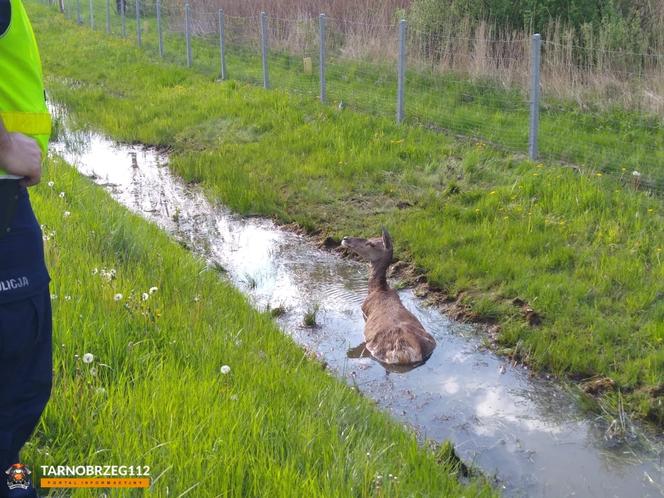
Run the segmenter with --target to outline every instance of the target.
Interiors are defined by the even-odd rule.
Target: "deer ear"
[[[382,227],[382,237],[384,248],[387,250],[392,250],[392,241],[391,237],[389,233],[385,227]]]

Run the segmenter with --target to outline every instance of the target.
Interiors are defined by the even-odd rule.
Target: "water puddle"
[[[281,229],[270,221],[257,218],[243,218],[207,201],[199,189],[187,185],[168,171],[166,156],[145,147],[116,144],[95,133],[62,131],[52,149],[111,193],[118,202],[154,222],[195,251],[226,270],[229,279],[249,297],[258,309],[283,308],[286,312],[277,318],[281,328],[298,342],[319,354],[333,371],[373,399],[394,417],[415,427],[422,438],[453,441],[461,458],[494,477],[507,496],[664,497],[664,444],[640,434],[620,443],[606,438],[606,423],[582,414],[566,390],[534,377],[522,367],[515,367],[483,348],[481,339],[472,327],[455,323],[437,311],[423,305],[409,289],[400,292],[402,300],[436,338],[438,346],[426,364],[407,373],[387,372],[380,364],[356,353],[363,340],[363,321],[360,306],[367,292],[367,266],[318,249],[304,237]],[[315,329],[303,326],[305,314],[318,307]]]

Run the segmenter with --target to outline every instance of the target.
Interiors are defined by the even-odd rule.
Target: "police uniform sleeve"
[[[10,23],[11,15],[11,5],[10,0],[0,0],[0,36],[4,35],[8,28]]]

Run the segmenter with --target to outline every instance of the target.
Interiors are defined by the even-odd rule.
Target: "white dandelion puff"
[[[142,295],[142,299],[143,301],[147,301],[149,298],[149,294],[144,292]]]
[[[64,198],[65,196],[65,192],[60,192],[59,195],[60,198]]]
[[[158,287],[154,286],[149,289],[149,293],[152,294],[156,293],[158,289]]]
[[[69,217],[71,214],[71,212],[69,211],[64,211],[63,216],[65,217]]]
[[[124,296],[120,293],[118,293],[114,295],[114,300],[116,301],[120,301],[123,297]]]
[[[83,356],[83,362],[87,364],[92,363],[94,359],[94,355],[91,353],[85,353]]]
[[[54,185],[54,181],[49,181],[47,185],[52,188]]]
[[[223,365],[220,370],[221,373],[225,375],[229,373],[230,373],[231,369],[230,366],[227,365]]]
[[[632,172],[632,176],[636,177],[640,177],[641,175],[641,173],[635,170]]]

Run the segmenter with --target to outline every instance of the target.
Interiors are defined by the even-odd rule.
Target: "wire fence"
[[[66,18],[107,34],[135,39],[136,44],[163,59],[217,75],[221,79],[231,79],[288,91],[320,100],[327,104],[382,116],[489,143],[510,151],[526,154],[533,160],[560,160],[595,172],[612,175],[631,186],[664,193],[664,54],[639,54],[578,46],[562,36],[540,41],[539,36],[505,35],[498,39],[482,24],[468,36],[444,36],[408,28],[405,21],[385,24],[358,22],[324,16],[299,15],[291,20],[256,11],[255,15],[232,16],[214,4],[181,4],[174,0],[57,0]]]

